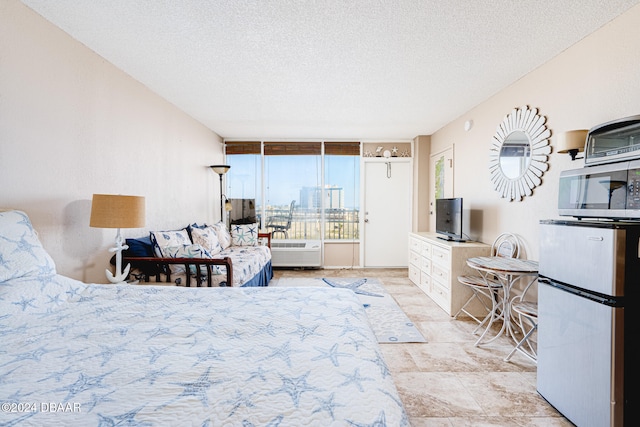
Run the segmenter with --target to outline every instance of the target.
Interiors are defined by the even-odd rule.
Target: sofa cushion
[[[153,244],[149,236],[138,238],[127,238],[125,241],[128,248],[122,252],[122,257],[153,257],[157,256],[154,250]],[[149,276],[155,275],[159,273],[165,273],[163,268],[155,264],[138,263],[134,260],[128,261],[131,265],[131,274],[135,276],[142,274]],[[116,255],[113,255],[109,263],[114,266],[116,265]]]
[[[159,257],[169,257],[164,251],[164,248],[193,244],[186,229],[180,229],[182,230],[160,231],[150,231],[150,239],[153,244],[155,255]]]
[[[235,224],[231,226],[232,246],[256,246],[258,243],[258,230],[259,224],[255,223],[253,224]]]
[[[171,258],[206,258],[210,259],[214,257],[204,248],[198,244],[184,244],[186,245],[170,246],[163,248],[166,257]],[[170,265],[172,274],[177,274],[184,273],[185,269],[183,265],[172,264]],[[219,267],[215,265],[212,268],[212,274],[221,274]],[[190,266],[190,274],[196,274],[196,266]],[[201,274],[206,274],[206,270],[207,266],[202,265],[201,268]]]
[[[245,283],[251,279],[263,269],[271,260],[271,251],[267,246],[258,245],[254,246],[230,246],[215,257],[227,257],[231,258],[233,265],[233,286],[239,286]]]
[[[128,238],[125,240],[128,247],[124,252],[126,256],[143,257],[151,257],[155,256],[153,245],[150,236],[139,238]]]
[[[231,246],[232,240],[231,236],[225,224],[221,222],[219,222],[211,226],[216,232],[217,236],[218,236],[218,240],[223,250]]]
[[[194,244],[198,244],[208,251],[211,255],[215,255],[221,252],[223,248],[222,247],[218,238],[218,235],[216,231],[213,227],[208,226],[203,228],[191,228],[191,237]]]
[[[55,264],[53,260],[43,247],[26,213],[16,210],[0,212],[0,282],[2,282],[21,277],[32,277],[56,274]]]

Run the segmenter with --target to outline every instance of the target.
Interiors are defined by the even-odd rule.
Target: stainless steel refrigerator
[[[637,387],[630,382],[637,370],[634,364],[640,363],[633,339],[640,339],[638,324],[638,291],[640,287],[640,224],[609,221],[580,221],[546,220],[540,222],[540,244],[538,298],[539,317],[538,332],[537,391],[552,405],[578,427],[628,426],[639,425],[638,412]]]

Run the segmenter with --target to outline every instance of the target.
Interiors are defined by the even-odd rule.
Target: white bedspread
[[[85,284],[59,275],[17,278],[0,284],[0,424],[39,426],[49,425],[206,426],[408,426],[407,417],[361,304],[351,291],[340,289],[290,288],[190,288],[153,286]]]

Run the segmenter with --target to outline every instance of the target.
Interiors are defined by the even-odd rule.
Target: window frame
[[[321,196],[319,241],[328,242],[350,242],[355,243],[360,241],[360,214],[361,192],[360,172],[362,159],[362,141],[242,141],[224,140],[224,158],[229,163],[227,156],[243,154],[260,154],[260,170],[256,172],[256,176],[260,181],[256,188],[260,188],[261,195],[256,198],[256,206],[259,199],[261,227],[265,227],[264,220],[266,213],[266,157],[280,155],[320,155],[320,191],[324,191],[326,183],[327,156],[342,155],[355,157],[354,184],[355,193],[353,198],[354,206],[352,215],[358,220],[354,224],[352,237],[346,238],[327,238],[328,221],[326,216],[327,212],[324,197]]]

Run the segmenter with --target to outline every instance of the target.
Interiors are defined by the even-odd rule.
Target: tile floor
[[[513,348],[509,340],[501,338],[489,345],[478,348],[473,346],[475,339],[471,332],[477,324],[470,320],[455,320],[449,316],[409,280],[406,269],[349,269],[297,270],[275,269],[274,279],[285,277],[375,277],[381,280],[387,290],[422,332],[428,342],[417,344],[380,344],[413,427],[458,427],[465,426],[482,427],[515,426],[556,427],[573,425],[542,398],[536,391],[536,365],[520,354],[514,355],[510,362],[504,362],[503,357]]]

